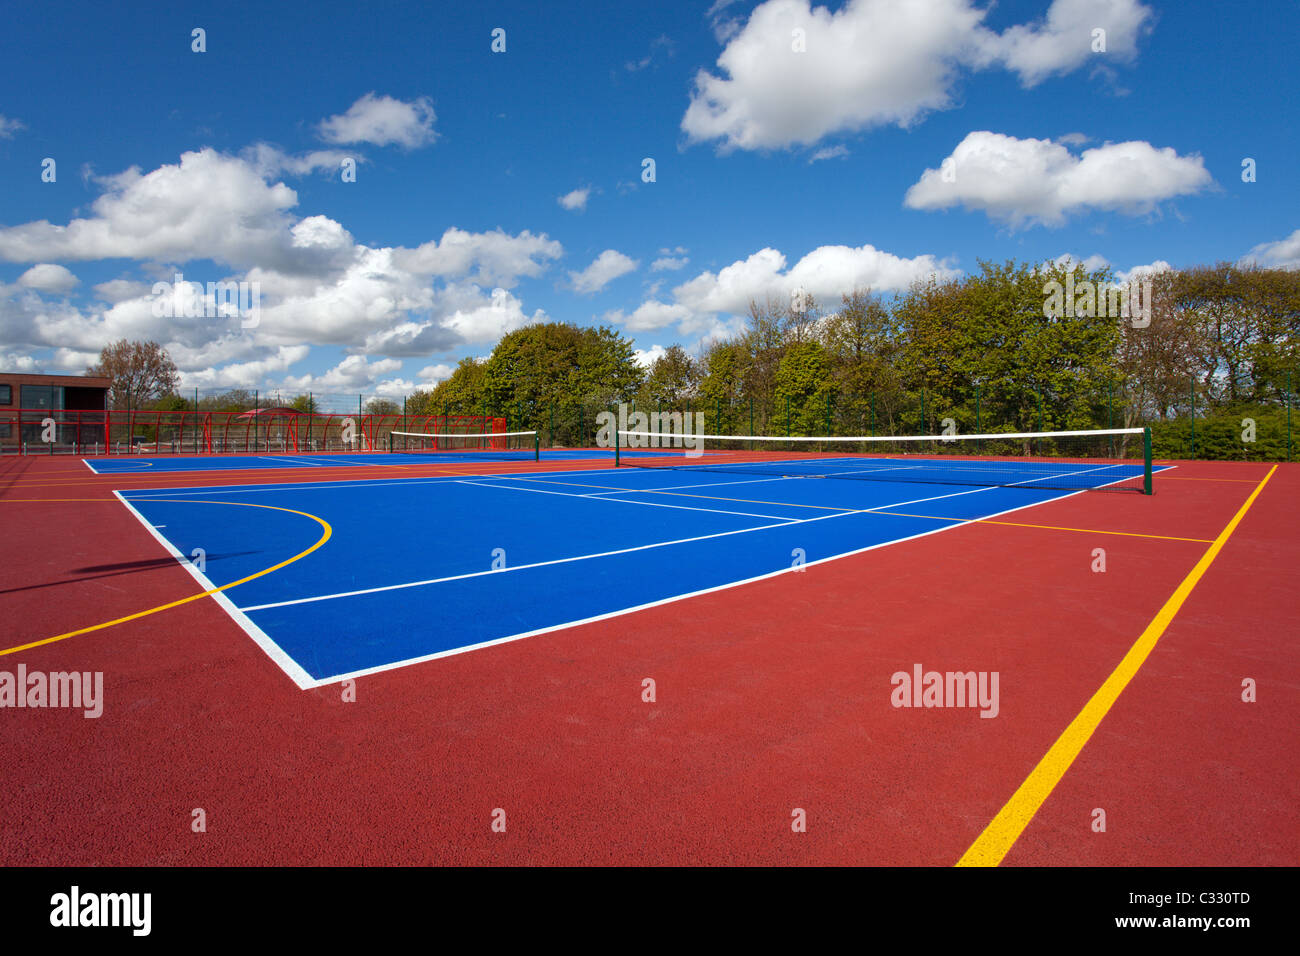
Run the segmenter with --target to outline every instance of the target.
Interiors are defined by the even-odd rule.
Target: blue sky
[[[184,386],[393,395],[434,384],[463,356],[486,356],[503,333],[535,319],[611,324],[630,336],[646,361],[676,341],[692,350],[740,328],[748,300],[805,289],[830,302],[857,284],[891,296],[919,277],[970,273],[981,259],[1039,261],[1067,256],[1127,274],[1227,260],[1300,268],[1300,214],[1295,175],[1300,139],[1293,107],[1300,6],[1275,2],[868,0],[817,6],[804,1],[656,3],[313,4],[308,14],[250,4],[142,5],[124,11],[82,2],[12,7],[0,50],[0,370],[81,371],[109,340],[160,340],[180,366]],[[204,303],[207,284],[229,280],[257,290],[256,313]],[[171,314],[158,303],[190,300],[201,315]],[[1242,161],[1255,159],[1255,182],[1242,182]],[[205,30],[206,51],[194,52],[193,28]],[[504,29],[505,52],[492,52],[495,29]],[[344,182],[342,163],[356,163],[355,182]]]

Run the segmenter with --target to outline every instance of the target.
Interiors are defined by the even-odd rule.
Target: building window
[[[10,438],[12,434],[12,426],[10,421],[0,421],[0,438]]]
[[[21,390],[21,406],[23,409],[40,410],[62,408],[62,388],[57,386],[39,385],[22,385]]]
[[[12,386],[8,384],[0,384],[0,405],[8,405],[12,404]]]

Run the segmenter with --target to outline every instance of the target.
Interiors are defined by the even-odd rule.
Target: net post
[[[614,430],[615,438],[615,468],[620,467],[620,454],[621,436],[617,426]]]
[[[388,451],[391,455],[394,451],[394,432],[390,431],[387,437]]]
[[[534,432],[534,461],[540,461],[540,432]]]
[[[1150,426],[1145,426],[1143,433],[1144,455],[1144,484],[1143,493],[1147,495],[1153,495],[1152,456],[1152,436]]]

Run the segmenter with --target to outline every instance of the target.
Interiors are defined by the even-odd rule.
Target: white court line
[[[484,571],[470,572],[442,577],[315,596],[240,608],[244,613],[267,609],[425,586],[459,580],[508,573],[541,567],[575,562],[680,544],[794,524],[813,519],[792,519],[774,524],[729,531],[596,553],[568,557]]]
[[[595,495],[515,487],[503,484],[490,484],[469,480],[460,480],[456,483],[524,492],[604,501],[623,504],[665,508],[752,517],[774,520],[785,520],[786,516],[777,516],[765,514],[749,513],[722,509],[676,505],[659,502],[626,501],[612,498],[601,498]],[[847,511],[853,509],[838,509]]]
[[[595,492],[591,493],[590,497],[595,497],[609,495],[666,491],[674,491],[686,488],[694,488],[715,487],[756,483],[787,481],[791,480],[790,476],[783,475],[757,479],[739,479],[732,481],[700,483],[689,485],[680,485]],[[530,479],[544,482],[551,479]],[[563,482],[553,481],[552,483],[563,484]]]
[[[256,644],[303,690],[316,686],[320,683],[308,673],[266,633],[248,618],[230,599],[225,591],[216,591],[217,585],[208,578],[205,573],[199,571],[193,562],[180,552],[145,519],[119,491],[112,492],[134,516],[165,549],[199,584],[203,591],[214,591],[209,595]]]
[[[82,461],[92,473],[98,475],[99,473],[91,464],[89,460],[83,458]]]
[[[613,618],[728,589],[794,572],[793,568],[787,567],[741,580],[730,582],[600,614],[490,640],[357,670],[317,680],[312,686],[322,686],[448,657]],[[976,522],[986,520],[1053,501],[1058,501],[1083,493],[1083,489],[1040,501],[1022,505],[989,515],[968,519],[953,518],[953,523],[903,538],[892,539],[862,548],[806,562],[801,567],[805,568],[939,533]],[[992,486],[935,497],[939,498],[990,491]],[[877,506],[884,508],[936,499],[917,499],[913,501]],[[837,514],[806,520],[813,521],[844,516]],[[807,523],[801,520],[786,524]],[[501,571],[484,573],[505,573]]]
[[[322,460],[312,460],[289,456],[271,456],[257,456],[262,460],[281,462],[285,461],[309,464],[313,466],[321,467],[324,466]]]
[[[491,575],[500,574],[623,554],[799,524],[803,524],[851,515],[871,513],[880,510],[940,499],[994,490],[989,487],[875,506],[870,509],[846,510],[830,515],[823,515],[810,518],[780,520],[775,524],[758,526],[601,552],[502,568],[468,573],[296,599],[240,608],[245,612],[410,588]],[[958,522],[976,520],[954,518]],[[607,501],[614,499],[592,499]]]

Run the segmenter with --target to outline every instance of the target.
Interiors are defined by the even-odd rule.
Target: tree
[[[762,304],[755,300],[750,301],[747,328],[741,340],[748,353],[743,385],[745,393],[755,401],[759,421],[766,423],[773,413],[775,381],[777,369],[783,355],[786,342],[785,325],[789,306],[785,301],[769,295]]]
[[[1200,385],[1210,403],[1229,406],[1279,399],[1284,388],[1286,371],[1295,368],[1300,352],[1296,334],[1300,329],[1300,276],[1294,271],[1241,266],[1223,262],[1181,271],[1172,292],[1174,307],[1182,313],[1181,320],[1189,329],[1195,329],[1196,338],[1202,349]]]
[[[253,393],[245,389],[233,389],[227,392],[212,396],[202,397],[199,402],[200,410],[207,412],[241,412],[258,406],[260,402]]]
[[[484,369],[484,387],[491,408],[508,410],[514,419],[527,421],[535,428],[540,411],[552,404],[574,400],[575,380],[582,375],[580,355],[584,330],[569,323],[535,323],[507,334],[496,346]]]
[[[749,349],[741,342],[716,342],[709,346],[698,364],[700,377],[697,391],[703,408],[707,415],[711,410],[717,419],[717,409],[721,409],[721,420],[710,424],[709,428],[723,434],[749,434],[752,426],[758,432],[762,419],[750,420],[750,397],[744,393],[744,381],[750,365]],[[755,408],[755,415],[761,411]]]
[[[914,391],[924,389],[925,421],[909,412],[905,425],[935,432],[942,418],[953,417],[962,431],[976,424],[977,397],[980,426],[993,421],[1005,430],[1069,428],[1088,422],[1094,396],[1113,376],[1115,351],[1119,341],[1118,322],[1098,310],[1095,294],[1110,284],[1108,269],[1088,271],[1082,265],[1049,263],[1034,266],[980,261],[980,273],[944,281],[934,278],[915,284],[894,308],[903,341],[898,367],[903,384]],[[1078,289],[1094,289],[1093,308],[1073,308],[1056,317],[1044,315],[1051,283],[1063,285],[1068,281]]]
[[[364,408],[365,414],[375,416],[386,416],[401,415],[402,407],[394,401],[389,399],[375,397],[366,402]]]
[[[649,406],[665,405],[674,410],[696,395],[700,377],[700,368],[680,344],[673,344],[651,364],[641,391],[638,404]]]
[[[470,357],[461,360],[450,377],[438,383],[428,395],[427,402],[422,410],[422,414],[483,415],[484,395],[484,378],[486,362]]]
[[[317,411],[317,403],[313,396],[309,393],[303,393],[296,396],[289,404],[289,406],[301,412],[313,414]]]
[[[1202,376],[1204,358],[1211,350],[1203,338],[1206,329],[1178,302],[1178,289],[1183,280],[1177,272],[1169,271],[1150,276],[1151,294],[1149,323],[1135,326],[1130,320],[1118,319],[1119,339],[1115,357],[1116,377],[1123,418],[1115,423],[1117,427],[1131,427],[1153,418],[1166,419],[1179,407],[1189,406],[1192,383]],[[1106,422],[1110,424],[1108,408]]]
[[[104,347],[101,352],[99,362],[87,370],[88,374],[112,379],[109,401],[112,408],[142,408],[152,401],[174,393],[179,386],[178,368],[158,342],[130,342],[124,339]]]
[[[793,436],[821,435],[827,430],[826,418],[834,399],[834,387],[829,371],[828,356],[823,346],[815,341],[793,342],[786,350],[776,373],[776,408],[774,419]]]
[[[840,428],[851,434],[867,434],[873,423],[877,395],[891,396],[897,393],[901,385],[897,365],[901,342],[892,314],[880,298],[868,289],[856,289],[843,295],[841,309],[824,322],[823,338],[839,397],[836,406],[836,417],[841,423]]]

